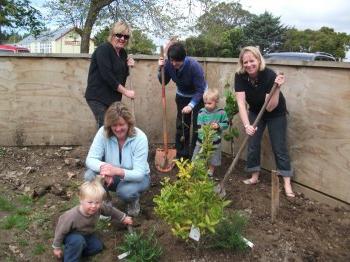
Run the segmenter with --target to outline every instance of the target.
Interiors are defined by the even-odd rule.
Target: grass
[[[131,252],[126,258],[127,261],[147,261],[152,262],[158,261],[162,253],[162,249],[155,237],[154,232],[148,233],[146,236],[142,233],[135,232],[130,234],[125,235],[125,238],[122,244],[118,248],[120,254],[127,252]]]
[[[0,148],[0,157],[3,157],[6,153],[6,152],[5,148],[1,147]]]
[[[8,199],[1,196],[0,197],[0,211],[11,211],[15,209],[15,207]]]
[[[28,216],[20,215],[16,214],[12,214],[3,218],[0,222],[0,228],[5,229],[11,229],[16,228],[23,231],[27,229],[29,225],[29,221]]]
[[[36,245],[35,246],[32,252],[34,256],[40,255],[44,253],[45,253],[46,249],[44,245],[40,243]]]

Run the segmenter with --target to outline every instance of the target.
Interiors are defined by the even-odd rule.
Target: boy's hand
[[[131,217],[130,216],[126,216],[122,222],[123,224],[128,225],[132,225],[133,223],[133,221]]]
[[[218,123],[211,123],[211,128],[216,130],[220,128],[219,127]]]
[[[63,253],[63,252],[61,248],[54,248],[53,250],[54,256],[60,259],[61,257],[62,259]]]

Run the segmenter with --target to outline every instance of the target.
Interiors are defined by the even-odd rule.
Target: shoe
[[[259,180],[253,181],[250,179],[245,179],[247,180],[243,180],[242,182],[247,185],[254,185],[259,183],[260,181]]]
[[[135,217],[139,215],[140,211],[140,206],[139,199],[136,199],[136,200],[130,203],[128,203],[127,208],[127,213],[130,217],[131,216]]]

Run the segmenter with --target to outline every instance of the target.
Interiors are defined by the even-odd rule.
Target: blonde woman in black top
[[[100,45],[92,54],[88,77],[88,83],[85,95],[86,100],[94,115],[99,127],[103,125],[104,114],[108,107],[114,102],[121,101],[123,95],[133,99],[135,95],[134,91],[126,89],[125,86],[126,80],[129,74],[129,66],[134,66],[134,60],[128,56],[124,48],[125,48],[130,40],[131,34],[131,28],[124,22],[116,22],[111,26],[109,35],[106,43]]]
[[[249,46],[242,49],[239,58],[239,66],[235,78],[235,91],[239,110],[239,114],[244,126],[246,134],[250,136],[248,143],[247,165],[246,170],[252,174],[251,178],[243,181],[246,184],[255,184],[259,182],[260,168],[260,155],[261,143],[263,132],[266,126],[268,127],[269,135],[275,159],[277,170],[284,179],[284,186],[286,197],[295,197],[291,185],[291,178],[293,173],[287,148],[286,136],[287,122],[286,115],[287,111],[285,98],[280,90],[285,81],[285,76],[281,74],[277,75],[273,70],[266,67],[264,59],[259,50],[255,47]],[[267,106],[263,116],[255,129],[252,125],[258,114],[274,83],[279,85]],[[249,104],[249,110],[245,105]]]

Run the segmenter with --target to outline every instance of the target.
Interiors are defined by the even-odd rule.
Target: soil
[[[146,232],[154,228],[159,242],[163,249],[162,261],[350,261],[350,212],[348,208],[331,207],[311,200],[299,193],[294,199],[286,198],[281,187],[279,214],[275,223],[271,223],[271,182],[269,173],[264,172],[258,185],[246,185],[240,182],[248,176],[244,171],[244,162],[240,162],[227,183],[227,196],[232,202],[226,209],[230,211],[238,210],[248,215],[249,220],[243,236],[254,244],[254,248],[243,251],[216,250],[200,248],[191,240],[187,243],[175,238],[167,225],[156,216],[153,210],[154,206],[152,199],[161,189],[160,181],[165,176],[175,177],[176,168],[167,175],[156,172],[153,161],[155,145],[151,147],[150,160],[152,183],[150,188],[141,198],[141,214],[136,220],[135,229]],[[0,149],[0,193],[2,198],[6,198],[17,205],[24,194],[33,198],[28,215],[30,223],[27,229],[0,229],[0,261],[55,261],[51,246],[55,225],[59,215],[77,202],[76,193],[81,182],[84,170],[84,161],[89,147],[10,147]],[[99,233],[106,247],[102,253],[92,257],[87,261],[115,261],[119,253],[115,247],[119,245],[127,231],[124,227],[113,223],[100,231]],[[224,154],[222,166],[216,170],[215,176],[221,179],[233,159],[229,156]],[[0,219],[4,219],[12,211],[0,211]],[[115,199],[114,203],[120,210],[126,208]]]

